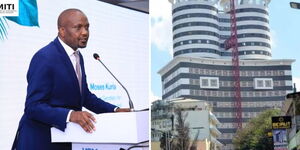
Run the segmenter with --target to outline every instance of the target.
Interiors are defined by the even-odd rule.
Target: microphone
[[[128,97],[129,101],[129,106],[132,111],[134,110],[134,108],[133,103],[127,90],[123,85],[114,75],[106,66],[100,59],[99,55],[96,53],[95,54],[94,52],[93,57],[101,63],[105,68],[114,78],[122,87],[125,91]]]

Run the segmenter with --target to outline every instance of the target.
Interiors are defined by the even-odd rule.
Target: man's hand
[[[131,112],[131,109],[129,108],[118,108],[117,107],[116,112]]]
[[[84,111],[72,111],[70,115],[70,122],[78,123],[86,132],[91,133],[94,131],[95,131],[95,127],[93,123],[94,122],[96,122],[96,120],[93,115],[88,112]]]

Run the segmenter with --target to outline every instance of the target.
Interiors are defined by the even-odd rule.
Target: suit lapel
[[[62,60],[63,60],[64,64],[68,71],[71,77],[74,81],[74,83],[73,81],[74,86],[80,95],[80,89],[78,81],[75,70],[74,69],[74,68],[70,59],[60,42],[59,43],[58,36],[54,41],[54,43],[56,46]]]

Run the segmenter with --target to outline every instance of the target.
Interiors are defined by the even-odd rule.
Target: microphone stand
[[[106,66],[106,65],[100,60],[99,55],[97,56],[96,57],[94,53],[94,58],[100,62],[106,69],[113,77],[122,87],[125,91],[129,99],[129,106],[132,112],[133,110],[134,112],[134,108],[133,103],[127,90],[123,85],[113,74]]]

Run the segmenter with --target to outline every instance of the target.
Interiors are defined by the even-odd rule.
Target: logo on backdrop
[[[21,2],[20,4],[18,0],[0,0],[0,40],[2,40],[7,39],[8,27],[7,19],[16,23],[23,26],[39,26],[38,19],[38,12],[36,0],[20,0]]]
[[[19,1],[17,0],[0,0],[0,16],[18,16],[19,14]]]

